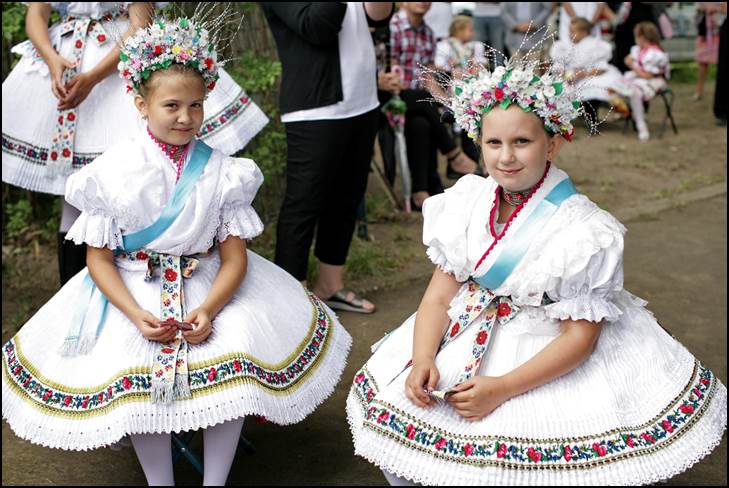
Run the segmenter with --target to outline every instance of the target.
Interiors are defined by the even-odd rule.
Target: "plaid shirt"
[[[436,43],[433,31],[424,23],[419,27],[414,27],[409,22],[405,11],[401,8],[390,20],[390,37],[391,57],[394,64],[399,64],[403,70],[405,87],[415,89],[419,87],[418,78],[421,72],[420,65],[428,66],[434,64],[434,55]]]

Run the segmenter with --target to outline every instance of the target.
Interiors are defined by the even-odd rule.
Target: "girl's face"
[[[580,29],[573,25],[570,25],[570,38],[573,38],[575,44],[578,43],[589,35],[589,32]]]
[[[472,23],[468,23],[462,28],[458,32],[456,36],[460,41],[464,43],[471,42],[474,38],[474,28]]]
[[[153,135],[163,142],[175,145],[184,145],[191,141],[200,128],[204,118],[203,103],[205,95],[204,81],[200,76],[193,73],[175,73],[155,72],[155,77],[146,96],[137,95],[134,102],[141,114],[147,118],[149,129]]]
[[[524,112],[519,106],[512,105],[506,110],[496,107],[482,118],[481,138],[483,159],[490,176],[494,178],[500,186],[510,191],[521,191],[533,187],[543,175],[548,160],[555,158],[564,140],[560,135],[550,136],[545,130],[541,119],[533,113]]]
[[[635,31],[634,32],[635,44],[642,48],[647,46],[649,44],[646,38],[644,37],[639,33]]]

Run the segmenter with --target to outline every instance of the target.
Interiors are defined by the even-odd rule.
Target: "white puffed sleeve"
[[[423,242],[427,247],[427,254],[431,261],[446,273],[453,274],[458,281],[462,282],[467,280],[471,271],[468,265],[467,232],[469,222],[475,201],[487,183],[485,178],[474,175],[468,175],[461,178],[453,187],[446,189],[444,193],[430,197],[424,201],[422,211],[424,219],[423,230]]]
[[[645,54],[642,60],[643,67],[647,72],[658,75],[664,75],[668,64],[668,57],[666,53],[658,48],[650,48]]]
[[[104,165],[101,157],[68,178],[65,191],[65,201],[82,211],[80,215],[67,233],[66,239],[71,240],[77,244],[85,243],[93,247],[115,249],[123,246],[121,225],[123,225],[118,217],[118,211],[123,207],[119,206],[115,209],[111,202],[112,197],[106,189],[109,183],[104,181],[104,175],[99,169]]]
[[[555,286],[546,293],[555,303],[545,306],[545,311],[548,317],[555,319],[587,320],[593,322],[605,321],[610,322],[617,320],[621,314],[621,310],[615,303],[623,289],[623,237],[624,227],[610,215],[601,210],[591,215],[588,220],[577,224],[566,232],[561,240],[564,258],[561,275],[555,282]]]
[[[220,243],[230,235],[237,236],[244,239],[250,239],[260,234],[263,230],[263,223],[252,206],[252,202],[263,180],[263,176],[260,170],[252,160],[243,158],[226,158],[221,178],[220,223],[217,232],[217,238]]]

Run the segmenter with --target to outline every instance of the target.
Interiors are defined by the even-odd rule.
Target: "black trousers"
[[[729,115],[729,100],[726,88],[721,88],[722,86],[726,87],[727,81],[729,81],[728,75],[729,47],[729,27],[726,19],[721,26],[719,51],[715,91],[715,96],[713,109],[714,114],[717,118],[726,120]]]
[[[300,280],[306,279],[309,251],[316,228],[315,256],[323,263],[333,265],[343,265],[346,260],[355,225],[357,207],[364,196],[377,128],[378,108],[364,114],[346,119],[294,122],[285,124],[288,149],[287,174],[287,186],[278,221],[275,263]]]

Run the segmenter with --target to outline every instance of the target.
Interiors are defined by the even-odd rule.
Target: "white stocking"
[[[226,482],[238,445],[244,421],[244,417],[240,418],[204,429],[204,473],[203,486],[224,486]]]
[[[645,119],[645,112],[642,94],[638,93],[633,93],[629,99],[633,120],[635,121],[639,134],[644,133],[648,133],[647,125]]]
[[[148,485],[153,486],[174,486],[174,476],[172,459],[171,438],[171,433],[166,433],[158,434],[146,434],[130,435],[132,443],[147,480]]]
[[[64,200],[63,201],[63,205],[59,231],[66,234],[73,224],[80,215],[81,211]]]
[[[420,486],[420,485],[404,478],[399,477],[392,473],[384,469],[381,470],[383,474],[387,480],[390,486]]]

